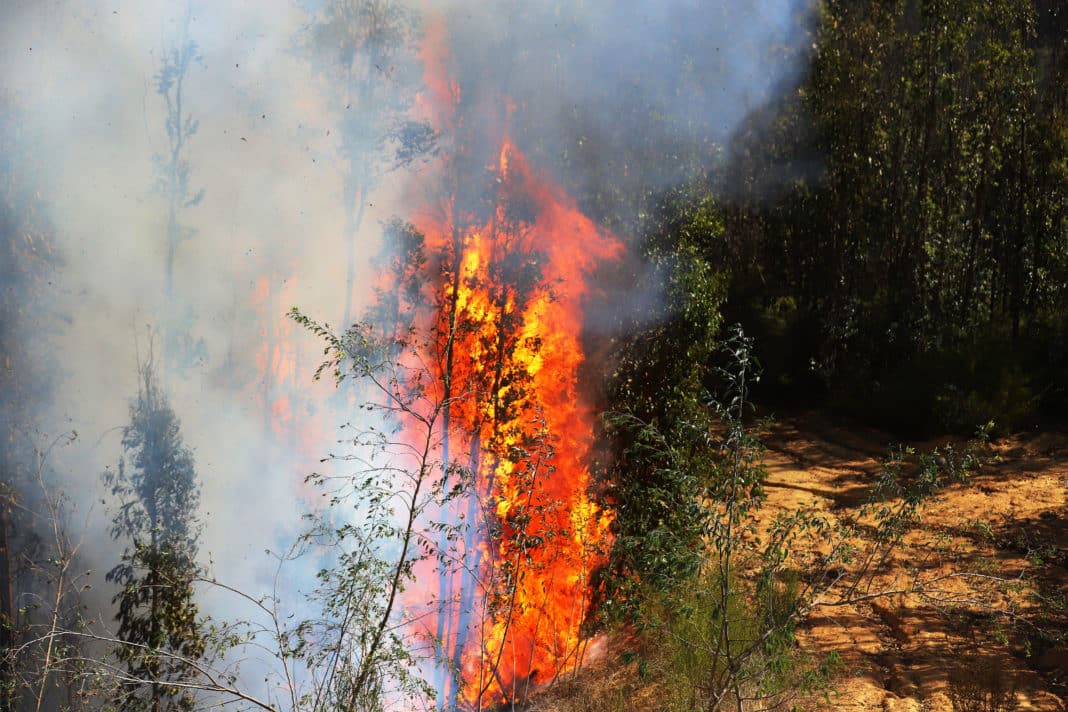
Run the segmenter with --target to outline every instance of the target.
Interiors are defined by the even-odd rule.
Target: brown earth
[[[854,604],[817,606],[798,632],[800,647],[818,657],[835,651],[844,663],[828,697],[791,700],[784,708],[810,709],[953,712],[950,694],[966,690],[970,681],[987,688],[1001,686],[1021,710],[1065,710],[1068,699],[1068,648],[1063,639],[1068,626],[1064,604],[1068,591],[1068,433],[1035,432],[994,441],[988,451],[998,458],[963,483],[950,485],[928,503],[917,526],[865,586],[870,593],[903,589],[907,593],[874,597]],[[876,430],[839,427],[813,415],[780,421],[765,436],[768,501],[760,517],[808,506],[843,521],[852,521],[865,500],[894,439]],[[608,651],[576,677],[559,684],[531,702],[530,709],[545,712],[594,712],[598,710],[659,710],[657,684],[643,682],[631,652],[636,640],[619,636],[601,642]],[[947,444],[943,441],[913,444],[920,451]],[[831,590],[823,600],[834,604],[843,591]]]

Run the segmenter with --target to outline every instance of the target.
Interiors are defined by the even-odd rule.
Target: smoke
[[[454,66],[468,103],[504,96],[515,102],[513,129],[520,147],[540,165],[555,170],[600,218],[613,219],[612,211],[638,210],[635,198],[639,192],[666,188],[710,169],[725,143],[747,115],[800,77],[806,66],[811,3],[806,0],[727,1],[712,3],[687,0],[632,2],[625,0],[590,0],[566,4],[499,0],[474,6],[468,2],[449,3],[446,10]],[[612,189],[620,198],[607,205],[595,197]]]
[[[329,387],[316,387],[310,379],[320,348],[283,317],[293,304],[315,313],[331,314],[332,293],[343,278],[336,266],[341,230],[340,175],[329,117],[300,57],[289,50],[307,18],[291,4],[254,2],[194,6],[188,32],[199,54],[184,80],[183,111],[200,125],[186,145],[191,192],[204,191],[203,201],[182,210],[178,220],[189,232],[176,253],[174,319],[189,334],[178,365],[163,378],[187,444],[193,448],[203,492],[201,550],[217,577],[249,592],[265,593],[274,569],[263,550],[283,548],[300,525],[304,478],[335,441],[336,415],[328,412]],[[79,510],[93,509],[83,553],[100,575],[116,563],[122,545],[110,543],[100,473],[120,460],[120,428],[128,422],[128,402],[137,392],[136,369],[154,339],[157,356],[163,348],[166,197],[154,189],[158,176],[153,156],[167,152],[166,115],[156,80],[164,54],[180,40],[185,7],[175,2],[27,3],[4,6],[1,85],[19,132],[5,157],[16,180],[35,186],[54,232],[53,240],[65,264],[46,289],[47,314],[41,307],[17,338],[44,348],[55,358],[54,397],[36,405],[46,431],[78,431],[78,442],[54,452],[53,463]],[[109,593],[95,604],[106,610]],[[239,614],[229,606],[215,615]]]
[[[651,2],[596,0],[568,3],[494,0],[488,3],[450,2],[435,7],[447,26],[447,70],[460,86],[463,123],[453,141],[473,157],[473,165],[492,164],[503,126],[530,161],[562,182],[586,214],[632,242],[647,231],[673,188],[713,174],[728,201],[736,193],[724,180],[739,147],[752,149],[753,138],[732,142],[741,127],[752,134],[752,116],[797,85],[807,68],[813,5],[809,0],[720,1],[666,0]],[[619,267],[602,275],[603,300],[591,302],[587,332],[610,336],[647,320],[662,319],[661,273],[631,253]],[[770,198],[777,186],[764,186],[760,190]]]
[[[204,530],[200,546],[220,578],[253,593],[268,593],[274,569],[263,550],[281,548],[298,528],[306,493],[301,481],[333,447],[336,426],[348,418],[327,386],[310,381],[322,348],[283,318],[289,306],[336,323],[346,279],[344,261],[346,163],[339,142],[341,114],[305,52],[308,23],[329,1],[255,0],[194,4],[187,30],[199,53],[184,80],[183,112],[200,124],[185,146],[191,192],[205,191],[201,203],[183,208],[178,220],[189,232],[175,254],[174,305],[165,306],[163,285],[168,202],[154,187],[158,178],[153,157],[167,151],[166,113],[155,79],[165,55],[183,35],[184,5],[160,0],[8,1],[0,12],[0,88],[19,124],[3,160],[16,180],[37,189],[64,264],[38,308],[39,318],[16,336],[55,357],[54,394],[37,406],[48,431],[78,430],[80,440],[57,455],[56,467],[83,510],[105,498],[99,474],[120,459],[119,431],[128,419],[128,400],[136,393],[137,363],[168,313],[189,337],[164,384],[194,454],[203,489]],[[719,159],[719,148],[748,113],[801,73],[807,16],[805,0],[699,2],[695,0],[538,2],[450,0],[411,7],[419,16],[444,18],[452,71],[472,112],[463,137],[441,136],[443,148],[462,140],[495,147],[503,96],[513,103],[507,122],[514,139],[534,164],[560,178],[590,214],[617,227],[637,225],[637,195],[687,179]],[[403,212],[411,175],[396,171],[380,176],[357,237],[357,284],[371,284],[366,257],[378,249],[381,220]],[[97,503],[84,548],[101,572],[116,562],[117,550],[106,535],[107,511]],[[238,613],[221,602],[214,614]]]

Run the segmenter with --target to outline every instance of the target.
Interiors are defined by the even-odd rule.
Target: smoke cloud
[[[513,121],[520,147],[545,167],[553,169],[587,199],[612,188],[621,193],[621,203],[632,202],[637,190],[663,189],[710,168],[719,151],[742,120],[776,92],[796,81],[805,68],[811,3],[804,0],[761,0],[757,2],[677,0],[632,3],[625,0],[591,0],[565,4],[500,0],[486,4],[454,3],[447,6],[454,67],[468,101],[475,103],[503,95],[516,102]],[[614,209],[627,210],[626,204],[615,204]]]
[[[17,337],[53,354],[57,362],[52,398],[37,405],[46,431],[78,430],[80,440],[57,455],[55,465],[84,511],[92,508],[86,549],[101,572],[115,563],[118,550],[109,542],[100,473],[120,459],[119,439],[152,328],[158,331],[169,313],[189,337],[163,382],[194,454],[203,489],[202,551],[220,578],[253,593],[267,592],[274,567],[262,551],[281,548],[299,527],[305,477],[335,445],[337,425],[349,418],[329,385],[311,383],[322,347],[283,318],[290,306],[338,325],[345,284],[344,252],[346,163],[337,129],[345,116],[309,60],[307,25],[332,3],[267,0],[193,3],[187,32],[199,52],[184,81],[183,111],[200,125],[185,147],[192,193],[204,190],[203,201],[182,209],[179,221],[190,232],[176,252],[173,305],[163,303],[167,201],[157,190],[153,157],[167,151],[165,109],[155,81],[165,55],[183,35],[185,4],[155,0],[15,0],[0,11],[0,107],[15,119],[4,160],[16,182],[34,187],[46,208],[63,266]],[[808,13],[804,0],[685,0],[538,2],[449,0],[411,4],[413,14],[445,22],[449,67],[473,112],[464,139],[494,146],[502,111],[521,150],[574,192],[591,216],[622,226],[635,224],[633,198],[643,190],[666,187],[709,167],[742,118],[801,72]],[[370,296],[368,257],[379,249],[381,222],[394,214],[405,217],[405,198],[421,178],[398,169],[378,176],[358,237],[357,302]],[[442,135],[443,151],[459,138]],[[375,105],[354,108],[373,115]]]

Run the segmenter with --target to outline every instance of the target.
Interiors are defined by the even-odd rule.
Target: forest
[[[1059,0],[487,0],[147,0],[6,0],[0,17],[0,712],[171,712],[222,708],[276,712],[696,712],[837,709],[966,712],[1068,710],[1068,7]]]

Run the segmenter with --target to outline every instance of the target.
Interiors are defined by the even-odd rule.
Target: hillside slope
[[[790,700],[801,709],[953,711],[950,695],[965,693],[972,682],[988,688],[1001,686],[1022,710],[1064,710],[1068,693],[1068,651],[1064,602],[1068,581],[1068,434],[1037,433],[998,440],[991,447],[998,460],[962,484],[953,485],[938,494],[924,511],[922,521],[878,571],[869,588],[874,592],[914,587],[916,580],[931,582],[924,595],[913,593],[874,598],[855,605],[819,607],[799,631],[800,646],[816,656],[836,651],[844,663],[829,696]],[[865,500],[893,438],[875,430],[837,427],[814,415],[781,420],[767,434],[768,502],[759,516],[769,519],[781,511],[811,506],[841,519],[851,519]],[[605,652],[574,679],[563,680],[534,699],[528,709],[544,712],[651,711],[660,709],[657,682],[641,666],[643,641],[618,633],[598,643]],[[979,597],[977,579],[944,578],[961,571],[1013,581],[999,593]],[[921,450],[941,443],[915,443]]]

